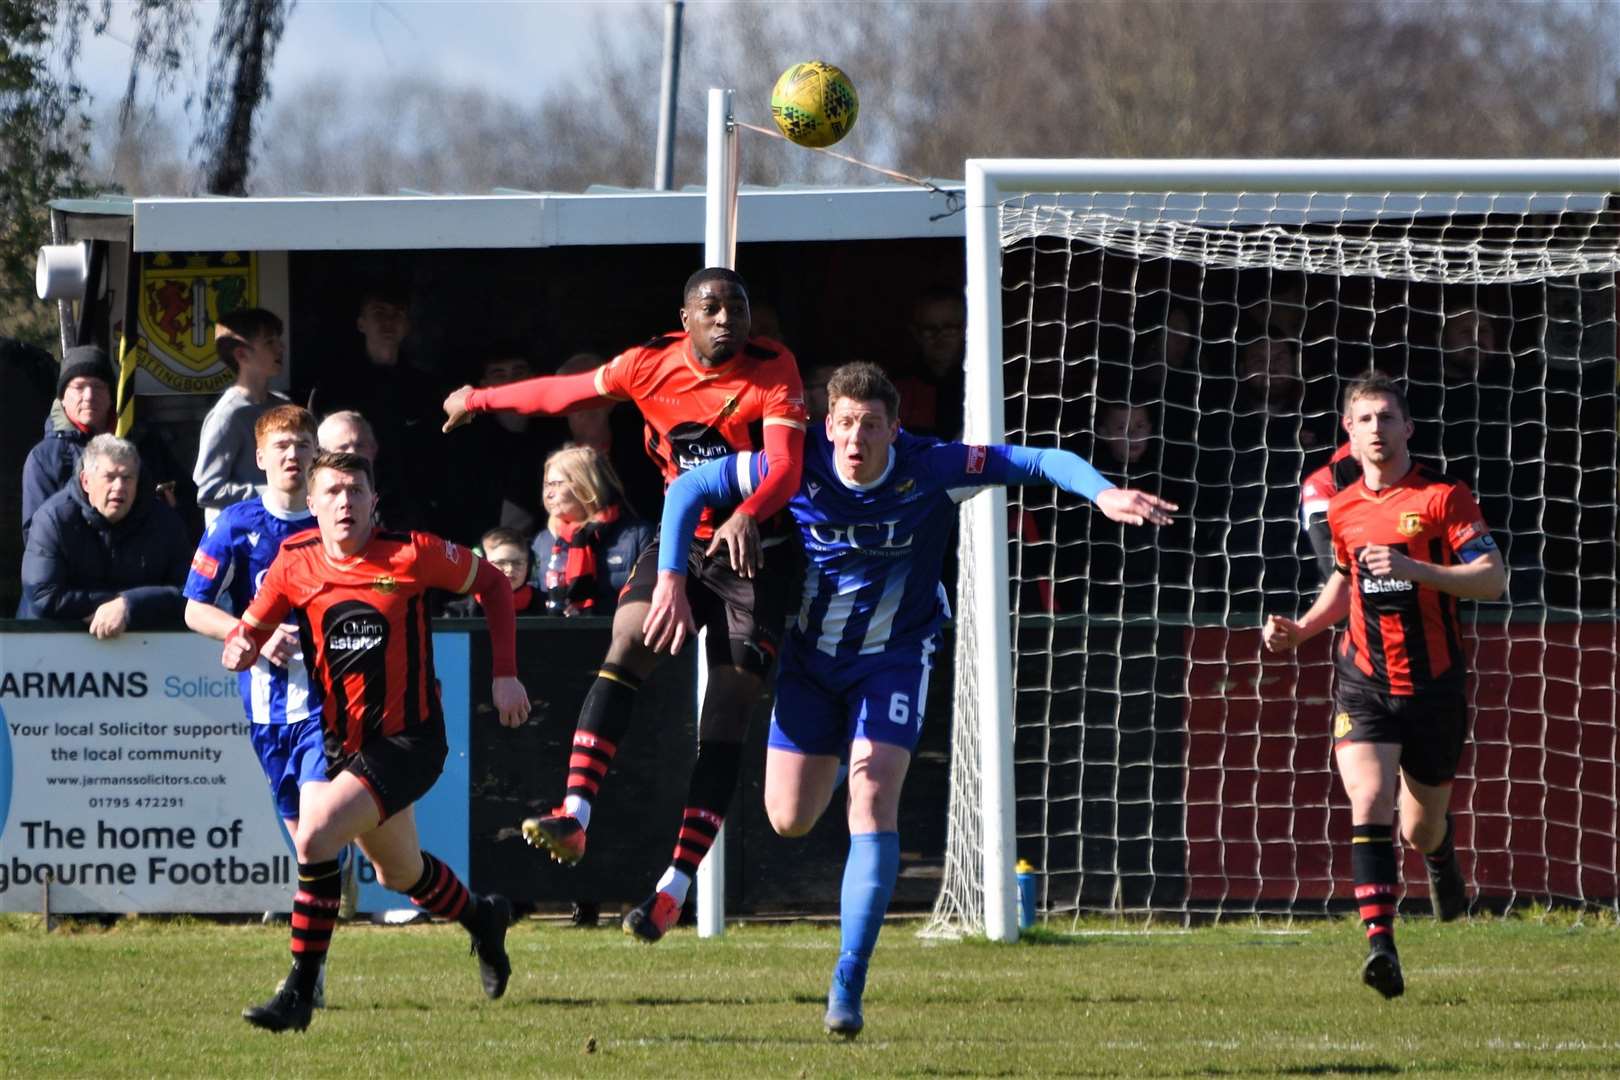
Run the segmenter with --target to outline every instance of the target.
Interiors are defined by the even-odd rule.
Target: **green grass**
[[[711,942],[681,930],[654,948],[636,945],[615,930],[581,931],[532,920],[514,928],[509,943],[516,972],[504,1001],[484,1000],[462,931],[452,926],[338,929],[328,987],[330,1004],[306,1034],[275,1036],[249,1029],[238,1017],[241,1006],[266,997],[286,967],[284,928],[128,919],[114,928],[41,931],[37,917],[0,919],[0,1076],[659,1076],[1051,1076],[1620,1075],[1620,931],[1608,915],[1576,920],[1556,915],[1437,926],[1420,917],[1399,926],[1409,993],[1386,1003],[1355,980],[1363,939],[1352,920],[1141,930],[1098,921],[1073,934],[1043,933],[1017,946],[919,941],[911,923],[886,929],[866,996],[867,1033],[850,1045],[824,1037],[819,1024],[838,935],[832,925],[742,926]]]

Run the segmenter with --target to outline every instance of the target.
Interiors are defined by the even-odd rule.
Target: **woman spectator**
[[[618,595],[643,548],[653,540],[653,525],[636,517],[626,503],[622,487],[609,461],[591,447],[570,445],[552,454],[545,462],[542,499],[548,515],[547,528],[536,537],[533,548],[535,574],[544,613],[556,615],[612,615],[616,607]]]

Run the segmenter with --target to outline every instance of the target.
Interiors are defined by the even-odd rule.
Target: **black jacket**
[[[129,602],[129,630],[143,630],[181,622],[184,604],[181,591],[187,576],[192,545],[179,515],[158,498],[142,493],[124,519],[112,524],[90,504],[82,486],[75,481],[48,499],[35,514],[22,563],[23,609],[19,616],[80,621],[92,615],[100,605],[121,595]]]
[[[26,541],[33,514],[54,494],[69,487],[76,487],[82,451],[93,436],[72,425],[59,410],[53,410],[44,421],[44,437],[31,450],[24,465],[22,487],[23,534]],[[159,483],[172,482],[181,507],[195,507],[195,489],[188,472],[180,468],[168,446],[154,430],[137,424],[129,435],[141,457],[140,487],[143,493],[151,493]]]

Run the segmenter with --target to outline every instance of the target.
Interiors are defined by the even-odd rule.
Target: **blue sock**
[[[840,913],[841,948],[836,975],[858,995],[864,986],[866,968],[880,933],[896,879],[899,865],[899,841],[897,831],[852,834],[842,885]]]

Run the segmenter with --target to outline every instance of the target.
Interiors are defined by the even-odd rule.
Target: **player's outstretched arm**
[[[474,413],[505,410],[525,415],[560,415],[578,408],[594,407],[611,402],[600,394],[596,382],[596,372],[592,370],[559,376],[542,376],[490,388],[461,387],[448,395],[443,404],[447,419],[442,430],[448,432],[471,419]]]
[[[1083,458],[1069,451],[1008,445],[984,447],[995,467],[986,469],[986,479],[1010,485],[1047,483],[1092,501],[1109,519],[1120,523],[1166,525],[1171,523],[1171,513],[1178,509],[1177,505],[1147,492],[1115,486]],[[969,456],[979,448],[966,447]]]
[[[1289,651],[1345,618],[1350,608],[1349,579],[1343,571],[1335,568],[1308,612],[1299,621],[1276,615],[1268,615],[1262,629],[1262,642],[1269,652]]]
[[[704,507],[729,507],[745,501],[769,472],[769,461],[763,454],[744,452],[713,461],[679,476],[667,490],[661,523],[657,583],[643,626],[644,642],[652,650],[678,653],[685,640],[695,634],[695,624],[684,592],[688,552]]]

